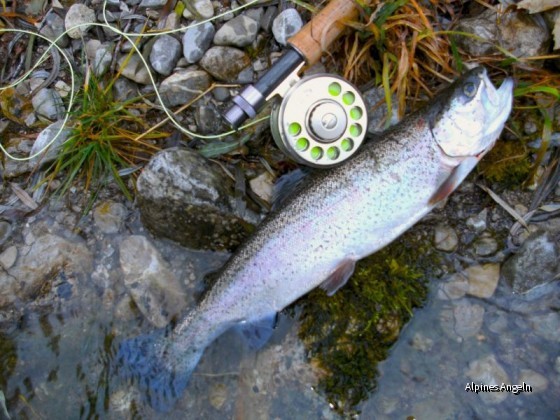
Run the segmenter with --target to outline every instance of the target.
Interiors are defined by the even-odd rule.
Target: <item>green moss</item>
[[[313,362],[325,373],[317,385],[337,411],[346,414],[352,413],[356,405],[367,397],[376,386],[377,363],[385,359],[391,346],[398,336],[401,328],[411,318],[413,308],[422,305],[427,293],[425,270],[434,263],[435,255],[429,251],[429,239],[423,235],[418,240],[418,232],[413,231],[405,235],[391,245],[358,263],[354,274],[347,284],[330,298],[321,290],[315,290],[301,301],[302,307],[300,335]]]
[[[510,187],[519,185],[524,182],[528,175],[531,167],[531,163],[529,159],[529,152],[524,144],[520,141],[498,141],[494,147],[480,163],[479,168],[483,175],[491,182],[497,182],[506,186]]]

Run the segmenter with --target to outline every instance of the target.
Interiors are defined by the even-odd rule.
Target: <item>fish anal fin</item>
[[[434,205],[446,198],[455,190],[468,175],[480,160],[476,157],[468,157],[461,161],[461,163],[452,169],[448,176],[431,197],[429,201],[429,205]]]
[[[247,321],[239,325],[240,331],[246,340],[250,348],[254,350],[257,350],[263,347],[268,341],[272,335],[276,326],[278,317],[277,313],[275,313],[255,321]]]
[[[354,272],[356,261],[351,259],[346,259],[342,261],[330,275],[320,286],[324,290],[325,290],[328,296],[332,296],[339,289],[346,284],[348,280]]]

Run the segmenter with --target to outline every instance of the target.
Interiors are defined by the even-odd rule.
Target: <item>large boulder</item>
[[[138,201],[143,223],[155,235],[171,239],[187,247],[195,249],[233,250],[252,232],[258,220],[256,216],[245,212],[241,213],[234,197],[232,182],[219,166],[202,157],[196,152],[184,149],[172,148],[161,151],[155,155],[140,176],[137,183]]]

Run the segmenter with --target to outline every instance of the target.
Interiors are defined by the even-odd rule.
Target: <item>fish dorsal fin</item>
[[[285,202],[288,197],[302,184],[311,171],[308,169],[297,169],[288,173],[287,173],[280,177],[273,187],[272,202],[272,210],[278,208],[281,204]]]
[[[248,321],[239,325],[239,329],[251,349],[257,350],[263,347],[268,341],[272,335],[277,324],[278,314],[275,313],[255,321]]]
[[[446,198],[455,190],[468,175],[480,160],[476,157],[468,157],[462,160],[460,164],[453,168],[449,175],[438,188],[429,200],[429,205],[434,205]]]
[[[356,261],[351,259],[345,259],[335,269],[326,280],[324,280],[320,286],[324,290],[325,290],[328,296],[332,296],[339,289],[346,284],[348,280],[354,272]]]

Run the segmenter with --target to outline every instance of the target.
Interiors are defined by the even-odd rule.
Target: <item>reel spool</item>
[[[271,117],[271,129],[275,142],[282,151],[299,163],[314,167],[323,168],[331,167],[341,163],[353,155],[359,148],[365,137],[368,121],[365,103],[359,91],[343,78],[334,75],[318,74],[299,79],[283,96],[282,102],[274,105]]]

